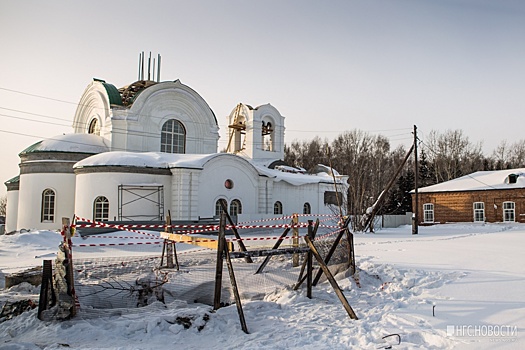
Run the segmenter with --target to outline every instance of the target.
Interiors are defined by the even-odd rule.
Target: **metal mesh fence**
[[[75,278],[75,289],[81,309],[105,309],[142,307],[154,303],[170,303],[176,301],[213,305],[217,260],[217,250],[201,250],[178,253],[179,269],[161,267],[161,256],[145,256],[79,259],[73,259]],[[306,254],[300,254],[298,266],[294,266],[292,254],[273,255],[261,273],[255,273],[265,258],[261,257],[253,258],[253,263],[247,263],[244,258],[231,259],[241,299],[262,299],[265,295],[284,288],[292,288],[299,279],[302,264]],[[333,274],[348,269],[351,260],[350,245],[345,234],[337,245],[328,265]],[[221,304],[230,304],[234,302],[229,275],[225,264],[222,276]],[[335,240],[335,235],[327,235],[314,241],[314,244],[323,258],[327,255]],[[248,246],[248,250],[270,248],[269,245]],[[318,265],[314,260],[314,267]]]

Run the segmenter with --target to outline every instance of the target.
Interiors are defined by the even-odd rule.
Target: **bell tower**
[[[269,104],[262,105],[255,108],[240,102],[228,117],[228,140],[227,152],[236,154],[256,160],[275,160],[284,158],[284,118],[275,107]]]

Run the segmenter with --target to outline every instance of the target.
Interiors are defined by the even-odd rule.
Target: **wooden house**
[[[419,223],[423,225],[428,224],[454,222],[525,222],[525,168],[494,171],[480,171],[449,181],[418,189],[419,217]],[[412,190],[412,197],[413,209],[415,206],[415,192]]]

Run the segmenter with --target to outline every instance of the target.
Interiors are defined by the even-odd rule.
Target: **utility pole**
[[[418,182],[419,172],[418,159],[417,140],[418,142],[417,133],[417,127],[418,126],[414,125],[414,132],[413,130],[414,138],[414,142],[413,146],[414,152],[414,173],[415,195],[415,206],[413,215],[412,226],[412,234],[418,234],[419,216],[419,209],[418,186]]]

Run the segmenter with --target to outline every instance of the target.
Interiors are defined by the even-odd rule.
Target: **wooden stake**
[[[226,258],[230,280],[231,285],[233,290],[235,301],[239,317],[242,330],[247,334],[249,334],[246,323],[242,307],[241,300],[237,286],[236,280],[234,272],[233,267],[228,249],[226,249],[226,242],[225,235],[222,235],[221,240],[224,240],[223,247],[223,253]]]
[[[43,260],[42,278],[41,287],[40,291],[38,309],[37,318],[43,321],[42,313],[50,307],[54,306],[56,303],[56,297],[53,286],[52,275],[52,260]]]
[[[292,220],[293,224],[293,233],[292,246],[294,247],[298,247],[299,245],[299,230],[297,226],[298,224],[298,218],[297,214],[293,214]],[[299,255],[297,254],[293,254],[292,259],[293,267],[295,267],[299,266]]]
[[[71,297],[72,301],[72,305],[70,309],[70,317],[74,317],[76,314],[76,302],[75,304],[76,295],[74,285],[74,276],[73,267],[71,231],[70,223],[70,219],[66,217],[62,217],[62,224],[64,235],[64,249],[68,262],[66,266],[66,275],[65,277],[67,285],[67,294]]]
[[[311,249],[310,249],[307,254],[307,259],[306,257],[307,265],[307,270],[306,274],[307,278],[307,296],[310,300],[312,297],[312,259],[313,261],[312,253]],[[312,219],[307,222],[309,223],[308,228],[308,236],[310,240],[314,240],[314,233],[312,229]]]
[[[302,264],[297,283],[294,285],[293,290],[297,290],[307,278],[304,274],[307,262],[307,259],[305,259]],[[313,235],[312,239],[314,239],[316,235],[319,225],[319,219],[317,219],[313,231]]]
[[[221,306],[220,304],[222,284],[223,260],[224,249],[225,237],[225,225],[224,214],[221,214],[220,219],[218,237],[217,261],[216,266],[215,286],[214,299],[214,310],[218,310]]]
[[[227,208],[225,201],[221,200],[219,200],[219,204],[220,203],[224,213],[231,226],[231,228],[235,236],[238,241],[239,247],[241,251],[247,251],[247,250],[237,230],[233,221],[228,213]],[[244,260],[248,263],[253,263],[253,260],[248,255]]]
[[[312,253],[318,262],[321,268],[325,274],[327,278],[346,311],[351,319],[357,320],[358,319],[355,313],[348,302],[330,271],[324,262],[322,258],[311,240],[308,236],[305,236],[305,240],[310,248]]]

